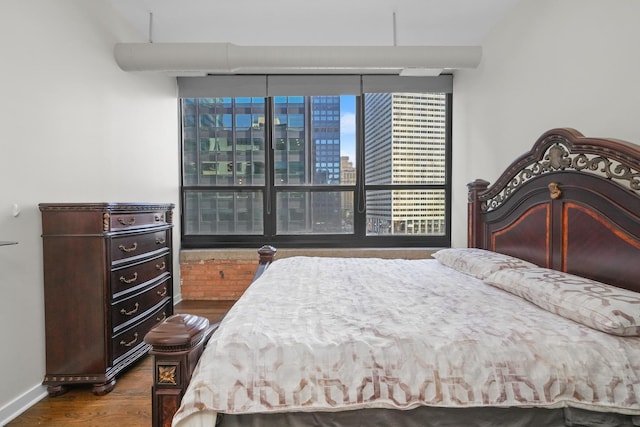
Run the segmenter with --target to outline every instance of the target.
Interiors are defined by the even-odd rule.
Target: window
[[[262,96],[233,96],[233,87],[182,90],[185,82],[179,82],[181,93],[182,165],[182,246],[188,248],[225,247],[256,247],[267,243],[282,247],[292,246],[329,247],[448,246],[450,242],[450,158],[451,94],[448,90],[437,91],[423,90],[421,85],[414,85],[413,90],[391,91],[385,86],[365,85],[362,78],[355,90],[323,88],[329,94],[308,94],[305,86],[293,85],[282,93],[270,93],[268,83]]]

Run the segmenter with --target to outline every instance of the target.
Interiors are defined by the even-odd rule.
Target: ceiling
[[[221,42],[241,45],[306,46],[350,46],[481,45],[489,30],[520,0],[325,0],[321,1],[295,0],[110,0],[116,9],[137,31],[139,38],[122,42],[190,43],[195,42],[217,43]]]

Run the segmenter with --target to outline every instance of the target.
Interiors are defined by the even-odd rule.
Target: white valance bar
[[[180,98],[227,97],[302,96],[321,96],[358,95],[365,93],[387,92],[434,93],[451,93],[453,86],[453,75],[444,75],[429,77],[407,77],[387,75],[290,75],[260,76],[248,75],[246,76],[215,76],[193,77],[177,77]]]
[[[192,77],[177,77],[178,89],[179,97],[183,98],[224,97],[267,97],[267,76],[234,76],[214,76]]]

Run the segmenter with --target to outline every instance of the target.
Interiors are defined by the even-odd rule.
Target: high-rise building
[[[191,191],[184,197],[190,213],[186,218],[185,229],[190,234],[258,234],[263,232],[263,193],[259,187],[266,185],[265,164],[269,137],[273,138],[270,145],[273,149],[273,176],[276,193],[276,230],[278,234],[349,233],[353,231],[353,192],[336,190],[342,185],[351,186],[355,183],[355,168],[341,158],[341,105],[339,96],[285,96],[273,98],[272,117],[265,118],[266,106],[264,98],[218,98],[188,99],[184,101],[184,183],[206,189],[206,191]],[[446,94],[387,94],[365,94],[364,130],[365,142],[365,179],[367,185],[445,184]],[[441,235],[445,233],[445,191],[437,189],[367,190],[367,234],[422,234]]]
[[[276,187],[279,183],[291,185],[307,184],[312,186],[335,185],[340,184],[340,96],[322,96],[304,97],[274,97],[275,138],[275,169]],[[278,193],[278,231],[284,233],[339,232],[343,230],[341,217],[336,210],[340,205],[340,192],[318,191],[312,192],[290,191]]]
[[[377,93],[365,95],[365,178],[367,184],[445,184],[446,94],[396,93]],[[439,190],[409,190],[380,190],[367,192],[367,233],[372,234],[445,234],[445,193]]]
[[[341,195],[341,202],[340,206],[342,211],[341,216],[346,227],[352,229],[353,225],[354,203],[353,192],[343,192]],[[341,156],[340,179],[341,184],[346,185],[356,185],[357,171],[350,160],[348,156]]]
[[[263,193],[258,189],[246,190],[248,186],[266,186],[265,163],[268,137],[272,136],[274,185],[291,187],[277,193],[278,234],[343,231],[340,215],[340,193],[327,191],[305,191],[310,186],[340,185],[340,96],[279,96],[273,98],[273,117],[265,118],[267,101],[263,98],[210,98],[184,99],[183,104],[184,184],[209,188],[205,191],[192,191],[185,198],[189,214],[185,220],[187,234],[254,234],[263,232]],[[266,130],[265,123],[271,123],[272,127]]]

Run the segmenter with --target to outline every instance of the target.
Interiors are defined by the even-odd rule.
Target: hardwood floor
[[[46,397],[9,423],[6,427],[29,426],[41,425],[55,427],[80,426],[106,426],[147,427],[151,425],[151,402],[150,391],[152,383],[152,360],[150,356],[146,356],[117,378],[117,382],[113,391],[104,396],[95,396],[91,391],[91,387],[73,387],[65,394],[54,398]],[[213,321],[219,319],[231,306],[234,302],[226,301],[183,301],[175,306],[175,313],[189,313],[206,317]]]

